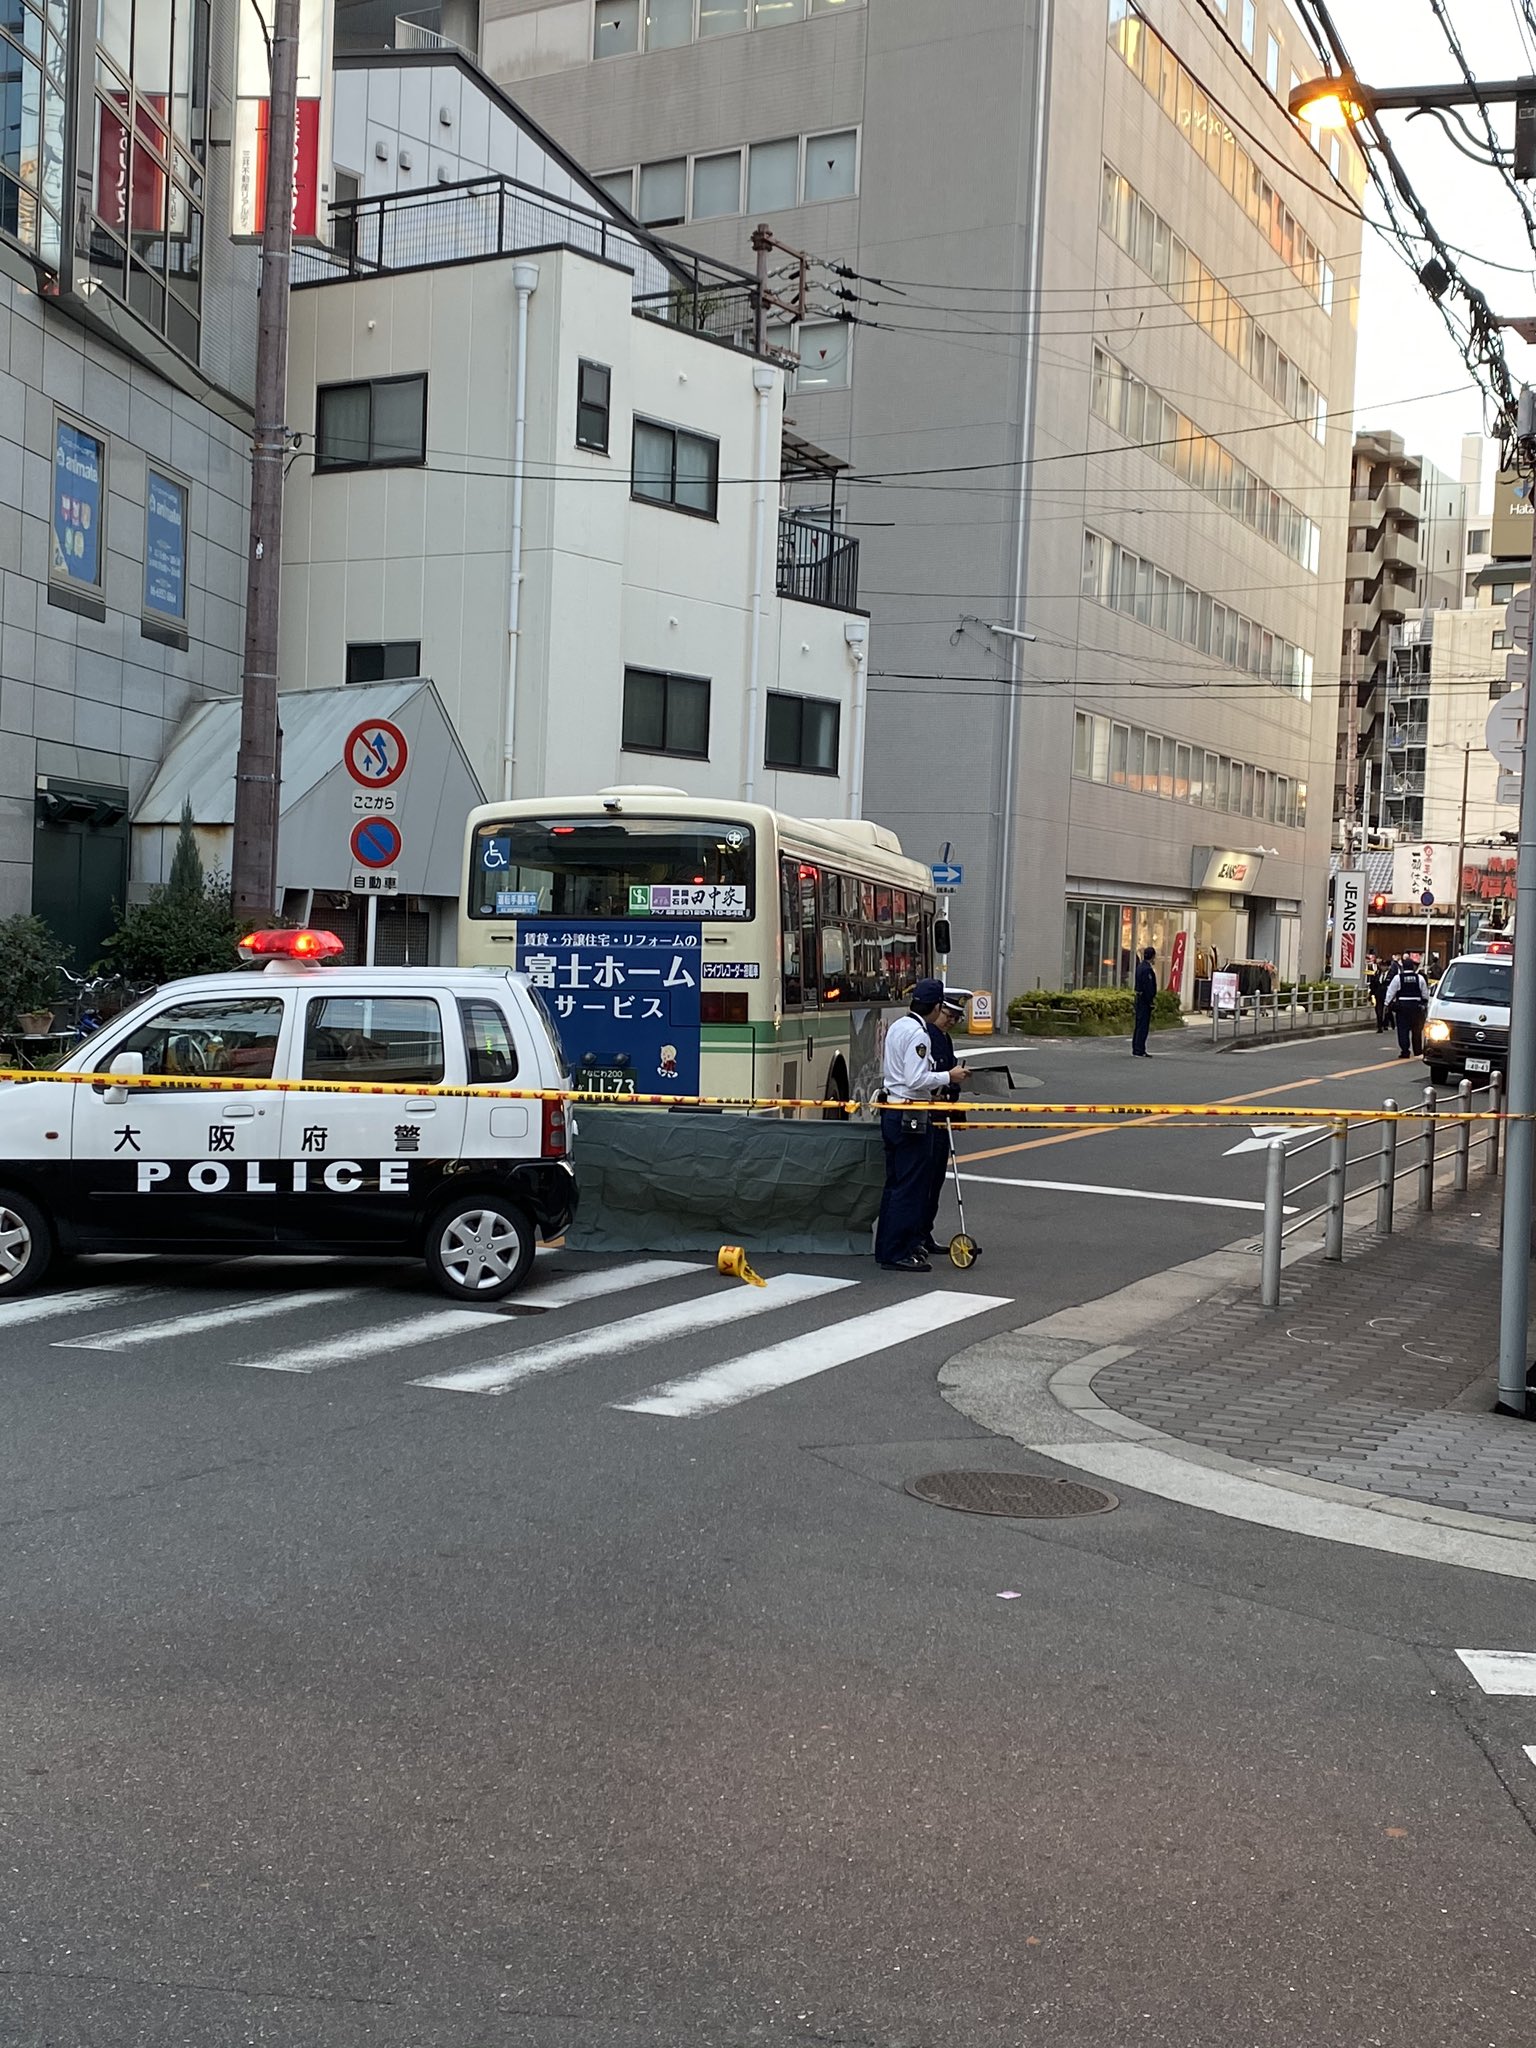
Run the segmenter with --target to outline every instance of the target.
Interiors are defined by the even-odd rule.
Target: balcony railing
[[[790,514],[780,514],[777,566],[778,595],[843,611],[857,610],[859,539],[839,534],[827,526]]]
[[[1427,723],[1416,721],[1389,727],[1387,738],[1387,746],[1390,752],[1424,746],[1427,742]]]

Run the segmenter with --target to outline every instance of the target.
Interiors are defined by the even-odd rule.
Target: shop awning
[[[353,830],[373,816],[386,816],[399,833],[399,856],[386,866],[398,894],[452,898],[460,894],[465,816],[485,797],[432,682],[421,678],[347,688],[279,693],[282,740],[277,882],[280,889],[352,890],[359,863],[352,846]],[[136,830],[175,829],[188,803],[194,825],[206,831],[232,830],[241,705],[232,699],[198,705],[184,719],[132,819]],[[371,789],[352,777],[344,761],[348,738],[359,726],[391,726],[405,743],[405,768],[390,782]]]

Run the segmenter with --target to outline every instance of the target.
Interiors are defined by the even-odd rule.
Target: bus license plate
[[[583,1068],[575,1076],[575,1084],[579,1089],[589,1092],[616,1095],[637,1093],[634,1072],[622,1069]]]
[[[1474,1058],[1468,1057],[1465,1062],[1465,1070],[1469,1073],[1485,1074],[1491,1072],[1491,1061],[1486,1058]]]

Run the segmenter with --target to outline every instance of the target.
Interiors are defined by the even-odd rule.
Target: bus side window
[[[787,859],[781,862],[780,897],[780,916],[782,947],[783,1004],[785,1008],[799,1008],[802,1000],[800,935],[797,863]]]
[[[802,864],[800,868],[799,893],[801,933],[801,974],[804,1006],[815,1007],[819,999],[820,983],[818,968],[818,876],[815,868]]]
[[[821,934],[822,1001],[828,1003],[848,1002],[851,998],[846,927],[840,923],[822,922]]]

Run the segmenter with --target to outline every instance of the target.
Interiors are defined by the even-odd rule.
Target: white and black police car
[[[99,1252],[244,1255],[285,1252],[422,1258],[444,1292],[478,1302],[501,1298],[526,1277],[539,1239],[560,1235],[575,1215],[576,1193],[565,1101],[428,1093],[435,1084],[557,1091],[569,1086],[557,1040],[534,993],[509,971],[326,966],[344,947],[327,931],[253,932],[241,949],[264,967],[168,983],[98,1031],[65,1059],[59,1071],[107,1075],[106,1081],[0,1083],[0,1297],[38,1284],[57,1256]],[[391,1094],[175,1085],[224,1080],[243,1083],[298,1081],[392,1085]]]

